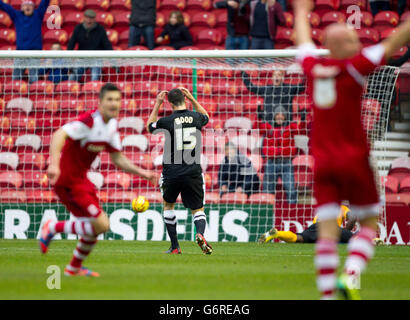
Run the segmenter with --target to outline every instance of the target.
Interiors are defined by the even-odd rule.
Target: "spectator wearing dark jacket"
[[[250,8],[249,4],[250,0],[232,0],[228,1],[219,1],[214,3],[214,8],[227,8],[227,14],[228,18],[227,27],[227,33],[228,33],[225,44],[225,48],[228,50],[245,50],[249,48],[249,32],[250,28],[249,24],[250,14]]]
[[[192,37],[188,29],[184,24],[184,19],[182,13],[179,11],[174,11],[170,14],[168,23],[164,26],[164,30],[157,39],[157,43],[162,43],[167,35],[170,41],[169,45],[177,50],[183,47],[192,45]]]
[[[112,45],[107,36],[106,31],[103,26],[96,22],[96,14],[93,10],[89,9],[84,12],[84,21],[76,26],[70,39],[66,50],[74,50],[76,45],[78,45],[78,50],[112,50]],[[79,81],[85,72],[86,67],[81,67],[74,69],[69,79],[72,80]],[[91,66],[91,78],[93,81],[100,80],[101,74],[101,66],[97,65]]]
[[[297,155],[297,151],[294,140],[294,136],[298,134],[306,134],[306,121],[292,122],[287,121],[287,112],[283,107],[279,106],[274,111],[273,117],[274,119],[274,125],[264,122],[259,122],[259,130],[264,137],[262,150],[263,154],[267,159],[264,170],[263,187],[263,191],[269,193],[275,194],[277,179],[281,177],[283,186],[285,190],[288,203],[294,204],[297,203],[297,192],[295,188],[294,172],[292,162],[293,157]]]
[[[67,69],[68,62],[64,59],[49,59],[47,62],[47,68],[44,68],[39,70],[39,74],[44,75],[47,80],[51,81],[56,84],[62,81],[64,81],[68,80],[69,76],[68,75],[68,67]],[[56,42],[52,44],[51,49],[52,50],[62,50],[61,44]]]
[[[249,195],[253,193],[258,192],[260,184],[259,178],[254,167],[249,159],[238,151],[235,145],[231,143],[227,143],[225,146],[225,157],[219,168],[218,177],[218,181],[221,195],[228,192],[243,192]]]
[[[43,45],[42,42],[42,25],[43,19],[50,1],[51,0],[42,0],[37,9],[35,9],[35,3],[31,0],[23,0],[21,7],[21,10],[16,10],[11,6],[1,1],[0,2],[0,9],[8,14],[15,25],[16,33],[16,50],[42,50]],[[29,68],[29,82],[33,82],[38,80],[38,69],[34,68]],[[17,80],[21,79],[26,68],[15,68],[13,71],[13,79]],[[22,64],[31,65],[37,63],[26,59],[15,59],[15,65],[24,65]]]
[[[283,12],[281,5],[275,0],[252,0],[250,4],[250,35],[252,39],[251,42],[251,49],[274,49],[274,42],[278,25],[284,26],[286,21]]]
[[[278,68],[273,71],[273,85],[267,86],[258,86],[252,83],[249,76],[246,72],[242,72],[242,78],[245,85],[249,91],[263,98],[264,102],[263,110],[259,105],[258,108],[258,118],[262,121],[270,123],[272,126],[274,123],[273,115],[276,107],[281,106],[285,109],[289,120],[293,120],[292,107],[293,97],[306,89],[304,85],[293,85],[284,83],[284,79],[285,71]]]
[[[382,11],[386,11],[390,10],[390,0],[369,0],[369,2],[372,14],[374,17],[378,12]]]
[[[128,47],[139,45],[141,40],[141,36],[143,36],[145,41],[146,46],[151,50],[153,50],[155,45],[154,32],[155,27],[156,23],[156,0],[131,0],[131,5],[132,3],[130,20],[129,39]]]

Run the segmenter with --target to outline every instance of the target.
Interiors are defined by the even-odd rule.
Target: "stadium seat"
[[[36,120],[35,118],[21,117],[16,117],[11,119],[11,129],[16,130],[20,133],[27,132],[33,133],[37,129],[36,124]]]
[[[19,189],[23,184],[23,179],[21,174],[17,172],[12,171],[8,171],[6,172],[1,172],[0,175],[0,187],[3,188]]]
[[[315,42],[315,44],[320,46],[323,43],[324,39],[324,35],[322,30],[318,29],[312,29],[311,33],[313,41]]]
[[[221,43],[222,39],[222,35],[218,30],[212,29],[205,29],[201,31],[200,31],[197,36],[197,42],[195,45],[201,49],[207,46],[214,45],[218,45]]]
[[[381,107],[380,102],[374,99],[363,99],[362,102],[362,115],[363,113],[362,120],[365,128],[369,133],[372,129],[373,131],[374,126],[378,121],[380,117],[380,113]]]
[[[114,202],[127,203],[129,202],[137,196],[137,194],[133,191],[115,191],[113,192],[108,192],[107,202]]]
[[[143,97],[147,97],[152,96],[152,97],[156,96],[156,95],[158,91],[158,84],[153,82],[136,82],[134,86],[134,89],[135,93],[142,95]]]
[[[121,33],[126,30],[129,30],[129,25],[130,11],[128,10],[125,11],[121,10],[115,10],[111,11],[110,11],[115,18],[113,28],[115,28],[121,36]],[[158,12],[157,15],[159,14]]]
[[[12,45],[8,44],[10,45],[4,45],[0,46],[0,50],[16,50],[16,45]],[[4,70],[5,72],[5,73],[9,71],[13,72],[10,70],[12,69],[8,69]]]
[[[157,12],[156,19],[156,27],[160,27],[160,28],[164,27],[167,22],[167,18],[160,12]]]
[[[117,44],[119,40],[119,36],[118,32],[114,29],[107,29],[106,32],[107,32],[107,36],[109,40],[113,46]]]
[[[13,23],[8,14],[4,12],[0,12],[0,27],[3,28],[9,28],[11,27]]]
[[[39,150],[41,146],[41,137],[35,134],[26,134],[21,136],[20,136],[16,139],[15,143],[15,147],[21,149],[26,150],[33,149],[30,151],[39,151]]]
[[[13,152],[0,152],[0,169],[3,170],[9,170],[11,169],[16,170],[19,164],[19,157],[17,153]]]
[[[309,137],[305,135],[299,134],[301,135],[294,135],[295,147],[300,150],[299,151],[303,152],[303,154],[307,155],[309,152]]]
[[[191,28],[200,26],[201,27],[206,27],[211,28],[215,27],[217,20],[215,15],[211,12],[198,12],[191,17]]]
[[[24,188],[45,188],[49,187],[49,181],[46,172],[42,171],[34,171],[28,170],[30,171],[24,171],[23,174],[23,182]]]
[[[132,190],[137,189],[142,189],[146,190],[151,187],[151,186],[147,180],[141,177],[134,175],[133,174],[131,185]]]
[[[30,94],[35,94],[36,96],[35,98],[42,97],[45,95],[52,95],[54,92],[54,84],[52,81],[44,80],[40,80],[35,82],[34,82],[29,85],[29,90]]]
[[[111,13],[107,12],[97,12],[96,15],[96,21],[100,24],[104,26],[106,28],[110,28],[114,25],[115,19],[114,21],[114,17]],[[108,0],[104,0],[102,1],[107,1],[108,3]],[[96,1],[98,0],[94,0]]]
[[[398,51],[394,52],[396,53],[391,57],[394,59],[400,58],[401,57],[407,53],[408,49],[408,47],[406,46],[401,47]]]
[[[59,5],[60,9],[65,10],[69,9],[70,10],[83,11],[84,7],[84,0],[59,0]]]
[[[137,133],[141,133],[144,129],[144,122],[142,118],[138,117],[126,117],[124,118],[123,118],[119,121],[118,128],[120,132]]]
[[[3,86],[4,92],[6,94],[19,94],[23,95],[27,94],[28,90],[28,85],[26,81],[22,80],[9,80],[11,81],[6,81]]]
[[[360,9],[361,10],[365,10],[366,8],[366,0],[341,0],[340,2],[340,6],[339,10],[343,12],[346,12],[348,7],[354,5],[354,6],[358,6]]]
[[[101,189],[104,184],[104,177],[100,172],[96,172],[91,171],[87,172],[87,177],[95,186],[98,190]]]
[[[101,190],[97,192],[97,196],[100,201],[100,202],[105,203],[109,202],[108,201],[108,192],[106,191],[101,191]]]
[[[322,16],[326,12],[338,10],[340,6],[340,0],[315,0],[315,10],[318,14]]]
[[[54,114],[59,108],[59,101],[52,98],[45,97],[41,97],[41,98],[35,100],[35,102],[33,110],[36,115],[40,115],[44,117],[48,116],[46,114],[49,113],[49,115]]]
[[[399,187],[399,182],[395,177],[391,176],[384,176],[382,177],[381,178],[382,182],[385,187],[386,194],[387,193],[398,193]]]
[[[296,114],[297,113],[303,110],[311,110],[312,108],[312,103],[307,95],[301,94],[302,95],[297,95],[293,98],[292,105],[292,112]]]
[[[206,192],[206,203],[213,204],[219,204],[220,200],[220,197],[218,192]]]
[[[91,81],[84,83],[83,87],[82,88],[81,93],[84,94],[99,95],[100,90],[104,84],[104,82],[100,81],[96,80],[98,81]]]
[[[402,194],[398,193],[400,194],[387,194],[385,195],[386,199],[386,205],[391,206],[406,206],[410,205],[410,194],[404,193]]]
[[[149,50],[146,46],[140,45],[136,45],[138,46],[135,46],[127,48],[127,50],[138,50],[136,51],[141,50]]]
[[[107,11],[110,7],[110,1],[108,0],[85,0],[85,4],[84,8],[86,9],[103,10]]]
[[[375,15],[374,20],[373,27],[380,32],[381,32],[387,29],[396,27],[398,25],[399,21],[399,17],[397,13],[392,11],[381,11]]]
[[[112,173],[109,173],[105,178],[105,179],[103,187],[109,189],[113,188],[116,189],[120,188],[124,190],[128,190],[130,186],[131,182],[131,178],[129,174],[122,172],[116,172]]]
[[[321,19],[321,23],[320,27],[325,27],[333,23],[343,23],[346,21],[346,17],[345,14],[339,11],[331,11],[333,12],[328,12],[323,15]]]
[[[175,50],[175,48],[170,46],[164,45],[156,47],[155,46],[154,50]]]
[[[141,151],[146,151],[148,148],[148,139],[143,135],[128,135],[123,139],[122,144],[123,148],[126,150],[131,149],[131,150],[136,148],[140,150]]]
[[[363,28],[356,30],[357,32],[361,43],[365,45],[371,45],[377,43],[379,40],[379,35],[378,31],[372,28]]]
[[[292,13],[288,12],[283,12],[285,19],[285,27],[288,28],[292,28],[294,23],[294,18]]]
[[[67,13],[64,17],[64,28],[66,28],[69,26],[73,27],[77,25],[82,22],[83,18],[83,14],[76,11],[75,11]]]
[[[278,49],[283,49],[287,47],[292,46],[294,43],[294,33],[293,29],[289,28],[277,27],[277,32],[275,38],[275,48]]]
[[[294,168],[294,174],[296,187],[301,190],[312,189],[313,185],[313,167],[314,161],[312,156],[306,155],[301,155],[296,157],[292,160],[292,164]]]
[[[0,137],[0,150],[3,151],[10,151],[14,146],[14,140],[15,140],[11,135],[7,135],[3,134]]]
[[[131,10],[131,0],[111,0],[110,7],[110,11],[113,10]]]
[[[380,31],[380,41],[384,40],[385,39],[397,31],[397,29],[395,28],[387,28],[385,29]]]
[[[5,116],[4,116],[0,118],[0,131],[4,133],[9,131],[11,127],[11,123],[9,118]]]
[[[33,101],[27,98],[14,98],[7,103],[7,108],[6,106],[7,111],[13,112],[13,114],[17,117],[16,112],[23,112],[27,114],[29,114],[33,109]]]
[[[16,32],[12,29],[7,29],[4,28],[0,29],[0,44],[15,44],[16,40]]]
[[[1,192],[0,193],[0,203],[7,203],[5,202],[13,203],[17,202],[21,203],[25,203],[27,200],[26,194],[24,191],[6,190]]]
[[[249,118],[243,117],[234,117],[227,119],[225,123],[225,129],[234,128],[245,130],[247,134],[247,132],[252,129],[252,122]]]
[[[410,194],[410,174],[400,182],[399,194],[400,193],[406,193]]]
[[[63,30],[50,30],[46,31],[43,35],[43,39],[44,43],[53,43],[57,42],[63,45],[67,43],[69,39],[66,31],[62,29]]]
[[[27,153],[25,152],[19,155],[19,163],[17,169],[20,170],[44,170],[46,167],[46,157],[41,153]]]
[[[80,92],[80,83],[76,81],[66,80],[68,81],[63,81],[56,85],[55,92],[57,94],[65,94],[78,95]]]
[[[315,12],[311,12],[308,14],[308,18],[310,23],[313,28],[318,28],[321,22],[320,15]]]
[[[58,198],[54,191],[48,190],[27,190],[26,192],[26,196],[27,202],[32,203],[50,203],[57,202]]]
[[[389,174],[391,173],[398,172],[404,172],[410,174],[410,157],[404,157],[400,158],[396,158],[395,160],[393,160]]]
[[[216,19],[217,21],[215,27],[218,28],[226,28],[226,26],[228,22],[228,18],[227,11],[226,12],[225,10],[220,13],[216,14]]]
[[[231,192],[223,194],[220,200],[220,203],[234,203],[243,204],[247,203],[248,199],[248,197],[245,193],[239,192]]]
[[[162,0],[160,4],[160,9],[161,11],[166,10],[175,10],[184,11],[184,10],[186,6],[186,1],[184,0]]]
[[[275,202],[275,196],[274,194],[266,193],[254,193],[249,196],[248,203],[253,204],[272,204],[272,206]]]
[[[358,17],[360,18],[359,22],[360,22],[359,26],[362,27],[368,28],[372,27],[373,23],[373,17],[371,13],[366,11],[361,11]],[[349,15],[347,15],[347,20],[354,15],[357,14],[354,10],[353,13]],[[351,23],[354,24],[356,23],[356,17],[353,17]],[[355,30],[358,31],[358,29]]]
[[[148,192],[141,195],[144,195],[147,200],[151,203],[163,203],[163,198],[161,192],[157,191],[152,191],[154,192]]]
[[[137,165],[149,170],[153,169],[153,162],[150,154],[146,152],[125,152],[124,154],[134,163]]]
[[[187,0],[186,6],[185,10],[191,12],[196,10],[201,11],[208,11],[212,9],[212,0]]]

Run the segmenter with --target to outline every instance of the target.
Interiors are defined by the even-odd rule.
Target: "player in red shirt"
[[[149,180],[154,184],[157,178],[154,173],[137,167],[121,153],[121,143],[119,134],[117,130],[117,119],[121,104],[121,91],[113,84],[107,83],[100,90],[100,103],[98,109],[81,115],[77,120],[68,123],[54,133],[52,139],[50,147],[50,164],[48,168],[48,175],[51,183],[60,200],[73,215],[78,219],[74,221],[47,221],[42,228],[40,242],[41,252],[46,253],[53,236],[58,233],[65,233],[78,234],[80,238],[72,259],[65,269],[65,275],[70,276],[77,275],[96,276],[100,275],[82,266],[82,262],[89,254],[97,241],[97,236],[109,230],[109,220],[107,214],[101,209],[94,185],[87,179],[87,172],[97,155],[104,150],[110,153],[111,159],[116,166],[127,172],[138,175]]]
[[[330,52],[329,57],[319,57],[314,53],[315,46],[311,38],[311,29],[307,16],[312,7],[312,0],[294,0],[296,40],[299,52],[297,58],[302,67],[307,78],[307,93],[312,98],[314,114],[311,136],[312,154],[315,160],[314,175],[314,194],[318,204],[317,213],[320,220],[315,262],[317,273],[317,284],[323,299],[333,299],[337,286],[347,299],[360,298],[351,281],[358,278],[374,253],[373,240],[376,234],[379,211],[379,198],[373,173],[369,161],[369,146],[361,121],[361,98],[365,77],[391,57],[398,49],[410,40],[410,21],[404,22],[392,36],[373,46],[362,48],[356,31],[343,24],[332,24],[326,28],[324,45]],[[336,272],[339,262],[337,251],[337,245],[340,235],[336,220],[342,200],[348,200],[353,214],[360,223],[361,229],[356,236],[351,238],[348,245],[348,254],[343,275],[337,281]]]

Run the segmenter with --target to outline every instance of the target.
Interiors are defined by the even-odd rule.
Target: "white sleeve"
[[[385,52],[385,48],[382,44],[378,44],[376,45],[370,46],[363,49],[362,48],[362,52],[363,56],[373,63],[375,65],[380,65],[384,56]]]
[[[89,134],[90,130],[90,129],[87,125],[80,121],[73,121],[66,124],[62,127],[63,129],[68,135],[71,139],[75,140],[79,140],[84,138]]]
[[[310,42],[306,43],[304,43],[298,46],[297,50],[298,50],[296,57],[296,59],[300,64],[306,57],[310,56],[314,56],[313,57],[317,56],[316,52],[315,51],[317,48],[314,43]]]
[[[109,144],[113,149],[117,151],[121,151],[122,149],[121,139],[120,136],[119,132],[115,132]]]

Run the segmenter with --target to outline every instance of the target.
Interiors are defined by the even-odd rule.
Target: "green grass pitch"
[[[100,278],[66,277],[62,276],[60,290],[47,289],[46,282],[49,276],[46,272],[48,265],[57,265],[63,269],[71,257],[76,242],[59,240],[52,242],[48,254],[42,257],[36,240],[0,240],[0,299],[195,299],[317,299],[313,266],[313,245],[305,244],[275,244],[259,245],[255,243],[215,243],[213,255],[204,256],[195,243],[181,241],[182,255],[167,255],[162,252],[168,248],[167,242],[113,241],[100,241],[84,265],[102,274]],[[410,247],[398,246],[377,247],[375,257],[361,280],[362,299],[410,299]],[[346,256],[346,245],[339,245],[342,263]]]

